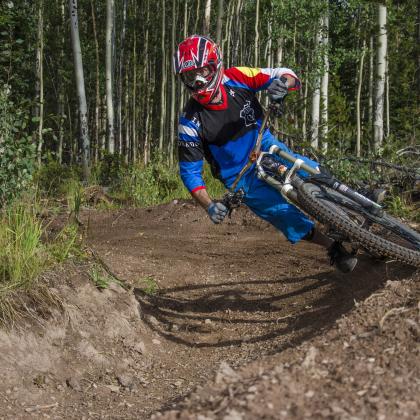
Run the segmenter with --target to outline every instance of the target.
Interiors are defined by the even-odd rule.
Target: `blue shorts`
[[[299,210],[284,199],[281,193],[264,181],[257,178],[255,168],[255,166],[243,176],[236,189],[243,188],[245,192],[244,203],[257,215],[270,223],[283,233],[291,243],[296,243],[308,234],[312,230],[314,223],[310,220]],[[302,159],[308,164],[313,167],[318,167],[317,163],[305,157],[292,152],[287,146],[280,142],[267,130],[263,136],[261,150],[266,152],[274,144],[291,154]],[[287,167],[292,165],[288,162],[280,159]],[[307,176],[307,172],[302,171],[298,172],[303,176]]]

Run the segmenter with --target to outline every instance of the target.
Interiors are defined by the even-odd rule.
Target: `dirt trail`
[[[327,335],[339,319],[352,311],[357,304],[382,289],[386,282],[411,276],[414,270],[395,264],[383,264],[362,258],[358,270],[344,278],[330,267],[323,250],[306,243],[293,246],[284,241],[276,231],[244,210],[237,211],[231,220],[219,226],[213,225],[202,211],[189,202],[175,202],[168,205],[147,209],[101,212],[88,210],[81,216],[88,228],[88,242],[117,276],[133,289],[129,293],[114,284],[103,292],[97,291],[85,275],[92,267],[68,267],[51,281],[64,303],[65,316],[58,313],[43,327],[26,326],[24,339],[19,332],[2,334],[0,344],[0,370],[5,379],[0,387],[0,418],[29,418],[47,416],[55,418],[149,418],[153,413],[176,409],[168,418],[197,418],[193,408],[194,395],[184,403],[180,402],[195,389],[204,402],[203,389],[217,402],[217,392],[226,393],[226,379],[233,369],[247,367],[259,377],[264,360],[272,371],[271,359],[285,354],[299,359],[300,346]],[[258,418],[256,412],[249,411],[229,413],[228,407],[202,403],[197,410],[210,418],[239,415],[231,418]],[[23,354],[12,358],[11,353],[17,346]],[[216,382],[208,388],[201,388],[207,383],[211,384],[216,375]],[[46,360],[41,364],[40,351]]]

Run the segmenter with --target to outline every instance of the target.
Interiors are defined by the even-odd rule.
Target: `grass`
[[[126,169],[122,174],[122,179],[112,190],[112,194],[121,200],[130,202],[134,205],[140,207],[155,205],[168,202],[175,199],[189,199],[191,196],[183,184],[176,167],[171,167],[160,162],[158,162],[146,167],[142,164],[134,165]],[[205,164],[203,176],[209,193],[212,197],[218,198],[222,196],[225,190],[224,186],[220,182],[211,176],[209,166]]]
[[[41,243],[42,227],[41,223],[37,218],[32,208],[28,207],[22,203],[18,203],[9,207],[5,212],[2,217],[0,228],[0,293],[15,288],[28,285],[43,269],[46,261],[45,256],[45,246]]]
[[[179,175],[177,165],[171,166],[160,159],[156,159],[146,166],[140,162],[132,165],[127,165],[117,156],[107,156],[91,169],[91,178],[87,184],[91,186],[98,185],[106,187],[109,195],[113,198],[115,203],[122,205],[132,205],[138,207],[144,207],[166,203],[175,199],[187,199],[191,198]],[[82,184],[80,170],[76,168],[63,166],[60,174],[59,165],[53,161],[48,161],[36,175],[35,180],[38,189],[44,197],[59,197],[66,198],[71,215],[77,220],[80,209],[85,203],[85,192],[87,186]],[[203,176],[209,193],[211,197],[220,198],[226,190],[221,182],[211,176],[209,165],[205,164]],[[111,204],[100,201],[95,205],[108,208]]]
[[[96,265],[90,270],[89,275],[90,279],[92,280],[94,284],[99,290],[103,290],[108,288],[111,283],[113,283],[117,284],[123,288],[123,284],[117,279],[104,272],[101,268]]]
[[[385,202],[386,207],[386,211],[396,217],[415,222],[420,222],[420,213],[418,209],[415,204],[411,203],[404,195],[399,195],[394,193],[389,195]]]
[[[150,296],[156,295],[158,292],[159,287],[157,283],[152,277],[148,276],[138,280],[138,282],[140,285],[140,289],[146,294]]]
[[[0,213],[0,323],[8,325],[19,315],[20,311],[31,312],[31,307],[24,300],[36,301],[38,306],[42,307],[42,301],[49,301],[53,303],[57,301],[47,289],[39,286],[38,280],[42,273],[56,264],[62,262],[72,256],[81,255],[78,231],[76,225],[67,225],[58,233],[54,239],[48,242],[43,241],[47,228],[38,215],[39,213],[40,203],[32,198],[32,200],[28,199],[14,202]]]

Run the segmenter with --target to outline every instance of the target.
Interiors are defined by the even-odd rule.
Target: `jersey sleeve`
[[[191,192],[206,188],[202,175],[204,160],[204,154],[202,142],[200,136],[200,132],[198,120],[196,119],[190,120],[185,114],[180,117],[178,128],[178,144],[179,166],[179,172],[182,180],[187,189]]]
[[[295,73],[290,69],[281,67],[282,68],[262,68],[240,67],[232,67],[225,71],[226,80],[225,84],[236,87],[240,87],[251,90],[256,92],[267,89],[273,80],[287,75],[293,77],[296,82],[294,87],[288,89],[291,91],[299,89],[301,84],[299,79]]]

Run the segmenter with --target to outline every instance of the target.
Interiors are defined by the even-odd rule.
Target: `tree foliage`
[[[28,122],[27,118],[23,113],[17,112],[15,106],[10,100],[6,89],[0,90],[0,207],[14,196],[25,188],[30,180],[34,169],[35,149],[31,137],[26,134],[26,129]]]
[[[236,65],[253,66],[256,58],[260,66],[284,66],[293,68],[302,79],[303,86],[300,92],[288,96],[287,117],[278,124],[283,134],[295,144],[303,144],[311,138],[311,101],[317,78],[324,70],[322,48],[328,48],[329,66],[328,150],[330,154],[353,153],[356,147],[356,101],[359,73],[363,79],[360,97],[361,123],[361,155],[382,152],[373,150],[372,98],[376,75],[371,65],[377,48],[377,3],[358,0],[224,0],[223,15],[219,20],[220,1],[212,1],[209,34],[216,39],[217,27],[221,25],[221,43],[226,67]],[[161,2],[129,0],[115,0],[113,67],[114,94],[112,100],[120,115],[115,121],[115,151],[127,164],[139,160],[147,164],[154,154],[173,162],[175,120],[187,98],[180,83],[171,79],[171,59],[173,47],[186,36],[203,30],[206,2],[202,0],[174,0]],[[44,71],[43,160],[50,156],[65,164],[81,163],[82,151],[79,126],[79,107],[75,83],[67,0],[56,0],[44,3],[43,15],[44,41]],[[11,94],[2,96],[3,106],[13,110],[13,122],[3,117],[2,125],[20,127],[8,136],[25,143],[31,137],[36,144],[38,121],[33,119],[37,105],[35,96],[38,1],[8,0],[0,3],[0,84]],[[410,0],[388,2],[388,41],[387,108],[389,116],[384,116],[390,131],[384,142],[384,150],[417,143],[418,117],[419,59],[418,2]],[[84,68],[90,138],[90,153],[94,163],[110,152],[106,89],[106,0],[78,0],[79,27]],[[316,42],[320,19],[327,12],[330,17],[329,42],[327,47],[319,47]],[[255,39],[255,16],[259,17],[257,46]],[[361,70],[360,66],[363,44],[365,49],[365,60]],[[124,17],[124,4],[128,11]],[[15,152],[27,156],[26,152]]]

